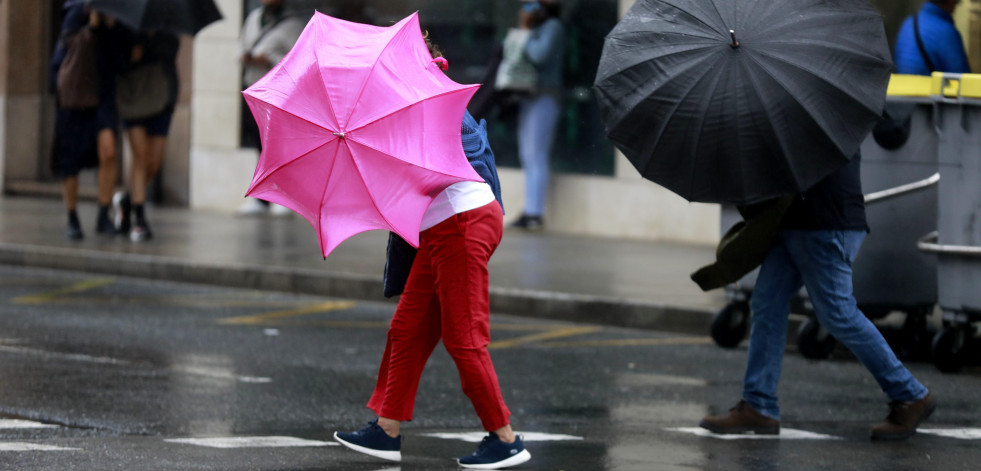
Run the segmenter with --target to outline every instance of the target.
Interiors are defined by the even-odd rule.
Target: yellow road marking
[[[82,292],[108,285],[114,283],[115,278],[100,278],[82,281],[60,289],[48,292],[33,295],[23,296],[13,299],[13,302],[19,304],[40,304],[53,301],[57,298],[66,294]]]
[[[712,339],[708,337],[679,337],[675,338],[656,338],[634,339],[619,339],[597,340],[573,341],[545,342],[541,346],[550,347],[604,347],[627,346],[646,346],[669,345],[689,344],[693,345],[698,344],[708,344],[713,343]]]
[[[354,306],[357,303],[349,301],[331,301],[307,306],[296,309],[270,312],[256,315],[232,317],[218,320],[218,324],[229,325],[252,325],[265,323],[274,320],[332,311],[348,309]]]
[[[600,327],[591,327],[572,327],[556,329],[541,333],[504,340],[491,342],[488,346],[488,349],[499,349],[510,348],[518,345],[536,341],[581,335],[596,332],[603,329]]]

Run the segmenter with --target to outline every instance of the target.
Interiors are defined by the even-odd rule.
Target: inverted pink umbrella
[[[448,78],[430,55],[415,13],[388,28],[352,23],[316,12],[287,56],[265,76],[242,93],[259,125],[262,149],[257,169],[246,195],[283,205],[304,216],[316,229],[324,258],[345,239],[362,232],[377,229],[393,231],[417,247],[422,216],[436,195],[451,184],[463,181],[483,181],[469,164],[461,145],[461,123],[466,106],[479,85],[461,85]]]

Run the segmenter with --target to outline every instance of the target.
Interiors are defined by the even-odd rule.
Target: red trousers
[[[404,290],[391,323],[375,389],[367,407],[381,417],[402,421],[411,420],[418,386],[425,365],[440,339],[457,366],[463,391],[471,401],[486,431],[493,431],[509,424],[510,413],[503,400],[496,374],[486,347],[490,343],[488,261],[501,240],[503,227],[501,206],[495,201],[481,207],[458,214],[421,233],[419,249],[415,258]]]

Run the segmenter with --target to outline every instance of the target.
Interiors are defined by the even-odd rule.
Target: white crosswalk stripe
[[[981,428],[958,428],[954,429],[917,429],[917,432],[923,434],[928,434],[948,438],[953,438],[967,440],[981,440]]]
[[[685,433],[725,440],[840,440],[844,438],[835,436],[788,428],[781,428],[779,435],[732,434],[715,434],[707,430],[700,427],[685,427],[681,428],[667,428],[664,430],[675,432]]]
[[[35,451],[77,451],[81,449],[38,444],[23,442],[0,442],[0,452],[12,452]]]
[[[550,441],[564,441],[571,440],[573,441],[584,440],[583,437],[561,434],[552,434],[536,432],[514,432],[522,437],[523,441],[527,442]],[[458,433],[424,433],[420,435],[443,439],[460,440],[467,442],[478,443],[488,434],[485,432],[462,432]]]
[[[41,428],[57,428],[57,425],[47,424],[33,421],[16,419],[0,419],[0,429],[18,429]]]
[[[171,443],[184,444],[215,448],[263,448],[286,447],[305,447],[338,446],[338,443],[302,439],[294,437],[280,436],[250,436],[246,437],[224,437],[190,438],[166,439],[165,442]]]

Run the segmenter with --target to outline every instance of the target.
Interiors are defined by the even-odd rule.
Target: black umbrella
[[[97,10],[110,14],[134,29],[143,30],[164,30],[176,33],[195,34],[210,24],[223,18],[213,0],[90,0],[91,6]]]
[[[748,203],[803,191],[850,160],[882,112],[892,64],[881,16],[864,0],[638,0],[607,36],[594,85],[609,137],[645,177],[692,201]]]

